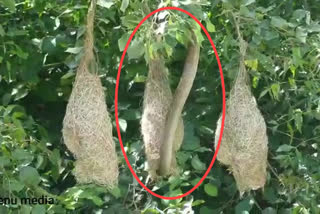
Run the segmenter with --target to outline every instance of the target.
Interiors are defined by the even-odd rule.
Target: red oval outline
[[[183,9],[176,7],[164,7],[153,11],[141,20],[132,33],[129,38],[127,42],[120,61],[118,71],[115,92],[115,100],[114,98],[115,106],[115,114],[116,126],[121,149],[127,164],[132,174],[140,185],[147,191],[154,196],[162,199],[169,200],[173,200],[185,197],[191,193],[196,189],[197,189],[207,176],[211,169],[214,163],[219,150],[222,137],[223,133],[225,117],[225,86],[224,82],[223,73],[219,57],[214,44],[209,34],[206,29],[196,17],[187,11]],[[181,195],[172,197],[163,196],[155,193],[143,184],[134,171],[129,161],[127,156],[122,142],[119,124],[118,115],[118,89],[120,77],[121,70],[124,58],[130,43],[133,37],[139,28],[148,18],[154,14],[164,10],[175,10],[180,11],[188,15],[199,24],[209,40],[214,51],[217,61],[220,73],[221,78],[222,94],[222,105],[223,103],[222,118],[220,132],[218,143],[215,153],[209,166],[207,170],[203,176],[200,180],[195,186],[185,193]]]

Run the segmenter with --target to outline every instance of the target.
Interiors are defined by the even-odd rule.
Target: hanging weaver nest
[[[229,99],[226,106],[225,123],[223,135],[219,150],[217,157],[220,162],[228,166],[234,176],[241,195],[246,191],[255,190],[264,186],[266,179],[266,174],[268,145],[268,140],[266,130],[266,125],[263,117],[259,110],[255,99],[251,92],[251,90],[247,83],[247,75],[243,57],[241,58],[240,65],[240,69],[234,85],[231,90]],[[215,146],[217,147],[218,140],[220,135],[221,117],[219,118],[215,135]],[[240,49],[243,56],[247,45],[240,45]]]
[[[160,168],[160,159],[161,137],[165,127],[166,117],[170,108],[172,99],[172,94],[169,83],[167,70],[162,59],[152,59],[149,63],[149,71],[146,83],[146,87],[144,92],[143,111],[141,122],[141,126],[143,138],[145,146],[145,151],[148,163],[148,170],[152,179],[156,179],[157,177],[156,171]],[[173,149],[173,154],[179,149],[182,143],[184,134],[184,129],[182,117],[181,116],[177,129]],[[171,170],[174,175],[176,172],[176,159],[174,155],[172,159]]]
[[[64,142],[69,150],[73,153],[76,159],[75,164],[75,177],[79,183],[94,183],[107,186],[109,188],[113,188],[118,183],[118,170],[116,150],[112,135],[112,124],[107,109],[103,88],[99,77],[97,74],[97,66],[93,51],[93,25],[95,6],[95,1],[93,0],[88,13],[87,22],[87,29],[84,47],[84,55],[81,60],[78,68],[76,77],[67,107],[63,123],[63,134]]]

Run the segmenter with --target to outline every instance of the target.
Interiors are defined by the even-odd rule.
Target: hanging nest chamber
[[[148,165],[148,171],[152,179],[157,179],[157,171],[160,166],[160,159],[161,137],[165,128],[166,118],[169,111],[172,100],[173,99],[168,77],[168,72],[163,59],[159,58],[151,59],[149,63],[149,71],[144,92],[143,111],[141,122],[141,128]],[[182,117],[180,119],[176,132],[173,148],[173,155],[179,149],[182,143],[184,135],[184,127]],[[175,154],[172,158],[171,170],[174,175],[177,171]]]
[[[63,139],[67,147],[73,154],[76,160],[74,174],[78,183],[84,184],[87,183],[94,183],[112,188],[118,184],[118,164],[114,141],[112,135],[112,124],[107,109],[104,91],[99,77],[97,73],[97,64],[94,56],[93,47],[93,28],[96,0],[92,0],[87,17],[87,26],[84,45],[84,54],[80,61],[72,91],[69,100],[63,122]]]
[[[217,157],[221,163],[228,166],[234,177],[239,191],[241,195],[246,191],[255,190],[264,186],[266,181],[266,176],[268,145],[268,141],[265,121],[258,107],[254,96],[252,95],[250,87],[247,82],[248,76],[244,63],[244,55],[246,48],[246,44],[243,40],[240,44],[240,51],[242,55],[240,61],[240,69],[234,85],[230,92],[230,96],[227,102],[223,135]],[[220,134],[221,122],[221,116],[218,121],[215,136],[215,147],[217,147]]]

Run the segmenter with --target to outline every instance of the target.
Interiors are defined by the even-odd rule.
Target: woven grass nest
[[[160,166],[160,159],[161,137],[164,130],[167,115],[169,111],[172,99],[172,94],[169,83],[167,70],[163,59],[160,58],[156,59],[151,59],[149,63],[149,71],[144,92],[143,111],[141,122],[141,126],[143,138],[148,165],[148,171],[152,179],[157,179],[157,171]],[[177,128],[173,150],[174,150],[173,155],[179,149],[182,143],[184,134],[184,129],[182,117],[181,117]],[[173,156],[171,165],[172,175],[177,172],[175,155]]]
[[[104,91],[99,77],[97,74],[97,66],[94,55],[93,48],[93,25],[95,6],[95,1],[92,1],[88,14],[87,21],[87,30],[85,38],[84,50],[84,54],[81,60],[78,68],[76,77],[67,107],[63,123],[63,138],[66,145],[76,158],[74,174],[78,183],[94,183],[112,188],[117,185],[118,179],[118,164],[114,141],[112,135],[112,124],[107,109]]]
[[[241,195],[246,191],[255,190],[264,186],[266,181],[266,176],[268,144],[268,140],[266,130],[266,124],[264,118],[259,110],[254,96],[252,95],[250,87],[247,83],[247,74],[243,58],[240,62],[240,69],[234,85],[230,92],[230,96],[226,104],[225,125],[222,139],[217,157],[220,162],[228,166],[234,177]],[[215,147],[217,145],[220,134],[221,121],[221,117],[219,118],[215,135]],[[244,53],[246,47],[242,47],[240,52]]]

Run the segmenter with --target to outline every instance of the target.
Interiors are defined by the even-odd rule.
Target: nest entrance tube
[[[267,173],[266,171],[267,165],[268,140],[265,121],[258,107],[255,99],[248,84],[248,75],[245,67],[244,60],[247,46],[246,42],[242,39],[237,22],[236,25],[240,43],[240,55],[239,72],[230,93],[230,96],[227,102],[226,109],[224,130],[217,158],[222,164],[227,165],[235,178],[240,195],[247,191],[254,190],[261,188],[265,185]],[[215,135],[215,145],[217,148],[221,125],[221,117],[219,118]]]
[[[84,46],[84,54],[80,62],[71,94],[68,103],[65,116],[63,122],[63,139],[67,147],[73,154],[75,158],[75,170],[74,174],[78,183],[93,183],[107,186],[107,188],[112,188],[118,184],[118,164],[114,141],[112,135],[112,126],[109,114],[108,114],[104,91],[99,77],[97,74],[97,64],[95,60],[93,49],[93,28],[96,0],[92,0],[88,13],[87,18],[86,32]]]

